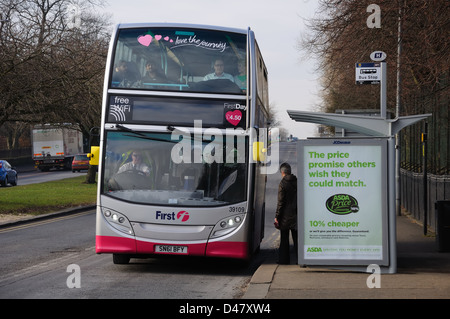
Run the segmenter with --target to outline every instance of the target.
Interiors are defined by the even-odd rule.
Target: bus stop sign
[[[381,64],[379,63],[356,63],[355,72],[355,78],[356,84],[380,84],[381,82]]]

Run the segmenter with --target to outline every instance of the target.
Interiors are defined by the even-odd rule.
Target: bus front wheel
[[[130,260],[130,257],[128,255],[122,254],[113,254],[113,263],[116,264],[128,264]]]

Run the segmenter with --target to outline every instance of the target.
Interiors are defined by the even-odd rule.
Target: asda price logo
[[[352,213],[357,213],[359,210],[358,202],[353,196],[346,194],[337,194],[328,198],[326,202],[326,208],[332,213],[339,215],[344,215]]]

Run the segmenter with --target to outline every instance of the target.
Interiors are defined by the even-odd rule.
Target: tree
[[[281,123],[277,118],[277,113],[276,115],[277,109],[276,104],[272,102],[267,106],[268,117],[267,118],[268,126],[271,127],[277,127],[281,125]]]
[[[440,0],[404,0],[390,1],[382,0],[376,1],[381,10],[381,28],[368,28],[366,23],[369,15],[367,8],[374,0],[321,0],[317,17],[309,21],[309,34],[304,34],[299,44],[299,48],[308,54],[313,54],[318,57],[320,62],[318,66],[323,75],[322,82],[325,111],[332,112],[337,108],[379,108],[379,88],[375,86],[355,86],[354,81],[355,62],[368,62],[371,51],[381,50],[387,53],[388,75],[388,108],[394,109],[396,88],[398,29],[399,18],[402,25],[401,37],[403,46],[401,67],[402,81],[402,99],[406,98],[421,88],[433,89],[444,73],[448,71],[450,63],[448,53],[450,48],[448,35],[449,23],[449,2]],[[418,113],[407,104],[402,110],[405,114]]]
[[[30,123],[76,123],[87,133],[92,126],[98,126],[100,121],[103,76],[109,36],[107,32],[108,18],[90,12],[95,6],[101,5],[101,1],[79,1],[76,5],[66,0],[0,0],[0,10],[4,21],[0,22],[0,91],[0,124],[21,122]],[[74,8],[79,11],[73,13]]]
[[[356,62],[367,62],[372,51],[381,50],[387,53],[388,78],[387,107],[393,111],[398,106],[399,116],[426,113],[432,113],[432,117],[428,124],[429,139],[428,169],[437,174],[448,174],[450,162],[449,131],[450,116],[449,112],[450,80],[450,39],[448,30],[450,29],[450,2],[443,0],[398,0],[394,1],[380,0],[320,0],[320,9],[315,19],[309,20],[309,32],[303,35],[298,47],[306,53],[315,55],[320,61],[318,68],[322,71],[323,103],[323,111],[332,112],[340,108],[352,109],[379,108],[379,87],[370,85],[359,86],[354,83],[354,70]],[[422,167],[422,158],[421,149],[417,147],[420,134],[423,130],[420,123],[405,129],[402,134],[402,164],[404,168],[419,171]],[[375,2],[381,10],[380,28],[368,28],[367,23],[367,7]],[[400,64],[397,60],[399,43],[401,47]],[[402,79],[397,87],[397,70]],[[396,92],[400,92],[399,97],[397,105]]]

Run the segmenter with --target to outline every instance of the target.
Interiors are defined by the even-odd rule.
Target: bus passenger
[[[146,71],[144,76],[142,79],[143,84],[149,83],[166,82],[166,78],[165,77],[157,67],[155,62],[149,61],[146,64]]]
[[[291,173],[291,166],[287,163],[280,164],[280,171],[282,178],[279,185],[278,192],[278,199],[274,222],[276,228],[280,229],[280,236],[279,257],[278,264],[290,264],[289,239],[289,231],[291,233],[295,248],[295,252],[297,252],[297,235],[298,237],[297,228],[297,177]]]
[[[136,84],[138,80],[138,76],[136,75],[134,70],[131,70],[134,68],[130,68],[130,63],[126,62],[128,61],[121,60],[117,66],[115,67],[114,72],[112,78],[112,86],[115,87],[131,87]]]
[[[204,77],[204,81],[220,79],[225,79],[229,80],[234,83],[234,79],[232,75],[224,72],[224,61],[220,58],[219,58],[215,60],[214,67],[215,72],[209,74]]]
[[[238,68],[239,74],[234,77],[234,82],[238,85],[241,90],[246,90],[247,83],[246,64],[245,60],[241,59],[239,59],[238,64]]]

